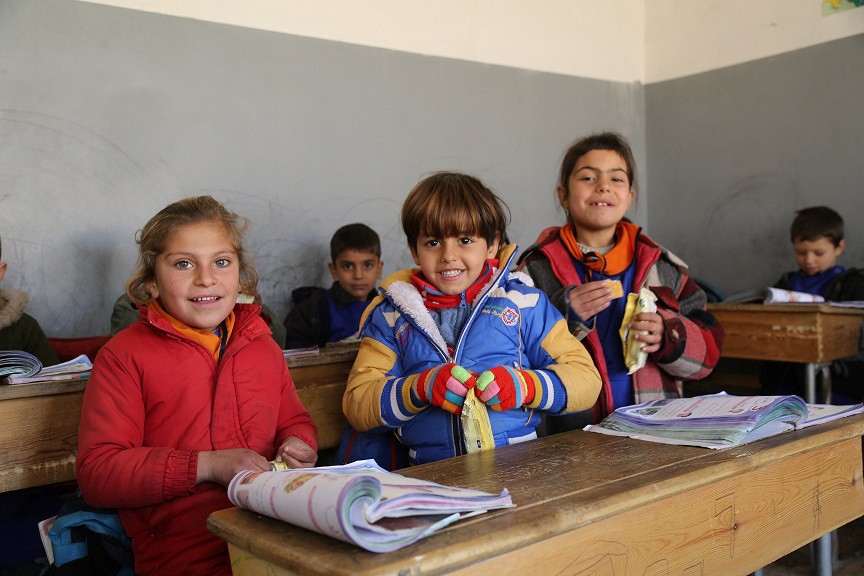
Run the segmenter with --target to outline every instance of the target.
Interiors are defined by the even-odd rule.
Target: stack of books
[[[6,351],[0,351],[0,376],[4,381],[11,376],[31,376],[39,372],[42,368],[41,362],[34,356],[28,352],[16,350],[10,350]]]
[[[864,412],[864,404],[842,406],[807,404],[798,396],[734,396],[721,393],[719,394],[687,398],[654,400],[642,404],[618,408],[599,424],[585,427],[587,431],[671,444],[698,446],[716,449],[730,447],[787,431],[803,428],[847,416]]]
[[[81,355],[69,361],[48,367],[43,367],[40,361],[33,355],[23,351],[2,351],[0,357],[0,383],[13,385],[42,382],[88,378],[92,369],[92,363],[86,355]]]

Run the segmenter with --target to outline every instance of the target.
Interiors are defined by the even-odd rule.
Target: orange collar
[[[561,228],[560,238],[574,258],[582,263],[591,270],[610,276],[618,275],[624,271],[633,261],[635,253],[636,241],[640,228],[632,223],[623,220],[617,224],[615,232],[615,244],[611,251],[605,255],[601,255],[594,252],[583,254],[576,240],[574,228],[570,222]]]
[[[145,305],[153,312],[162,317],[183,336],[201,345],[210,352],[215,361],[219,361],[221,345],[221,337],[210,331],[193,328],[188,326],[184,323],[170,315],[161,305],[157,300],[150,300]],[[227,342],[232,332],[235,320],[235,315],[233,309],[224,322],[226,331],[225,340]]]

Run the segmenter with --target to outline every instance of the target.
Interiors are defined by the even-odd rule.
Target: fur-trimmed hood
[[[29,298],[27,293],[15,290],[7,289],[0,289],[0,330],[4,329],[16,322],[21,318],[28,303]]]

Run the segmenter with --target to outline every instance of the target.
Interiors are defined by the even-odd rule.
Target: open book
[[[8,378],[8,384],[18,384],[87,378],[92,370],[92,363],[86,355],[78,355],[80,356],[66,362],[42,368],[35,373],[28,375],[23,374],[13,375]]]
[[[317,345],[309,347],[301,348],[286,349],[282,350],[283,356],[287,358],[294,356],[316,355],[319,354],[319,347]]]
[[[266,472],[241,471],[228,486],[228,498],[236,505],[329,536],[351,543],[373,552],[388,552],[408,545],[458,520],[494,509],[514,506],[506,489],[497,495],[474,490],[445,486],[385,471],[372,460],[363,460],[348,465]]]
[[[781,289],[779,288],[769,287],[762,289],[754,289],[737,292],[726,298],[723,302],[732,303],[746,303],[750,302],[759,303],[819,303],[824,302],[824,298],[818,295]]]
[[[31,376],[37,373],[42,369],[42,365],[38,358],[28,352],[19,350],[8,350],[4,351],[0,351],[0,377],[4,382],[8,377],[16,375],[25,376]]]
[[[586,426],[584,430],[663,443],[698,446],[716,449],[733,446],[791,430],[797,429],[864,412],[864,404],[846,406],[808,405],[799,396],[733,396],[722,393],[713,395],[685,398],[656,400],[637,405],[618,408],[599,424]]]

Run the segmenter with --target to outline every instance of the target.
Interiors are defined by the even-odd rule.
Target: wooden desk
[[[81,414],[81,406],[86,380],[8,386],[0,386],[0,493],[34,486],[74,480],[78,430]],[[287,358],[287,362],[300,397],[318,427],[320,449],[337,447],[346,421],[340,407],[347,377],[357,353],[359,344],[329,346],[317,355]]]
[[[81,403],[86,380],[72,380],[61,382],[0,386],[0,492],[4,492],[34,486],[74,480],[78,430],[81,412]]]
[[[578,431],[411,468],[403,473],[442,483],[496,492],[508,487],[518,507],[461,521],[426,539],[393,553],[377,554],[238,508],[213,513],[208,520],[210,530],[228,541],[234,576],[284,575],[429,575],[449,573],[468,575],[534,574],[687,576],[747,574],[864,513],[864,479],[862,475],[862,440],[864,416],[857,416],[722,451],[657,444]]]
[[[806,402],[815,403],[815,374],[819,364],[858,353],[861,335],[863,309],[835,307],[827,304],[740,304],[718,303],[708,305],[708,309],[722,324],[725,333],[721,356],[736,358],[796,362],[805,364],[807,384]]]
[[[339,445],[344,427],[347,421],[342,410],[342,401],[348,376],[356,358],[359,348],[359,343],[354,344],[330,344],[317,355],[310,356],[288,357],[287,362],[299,396],[304,405],[310,413],[318,429],[319,449],[334,448]]]

